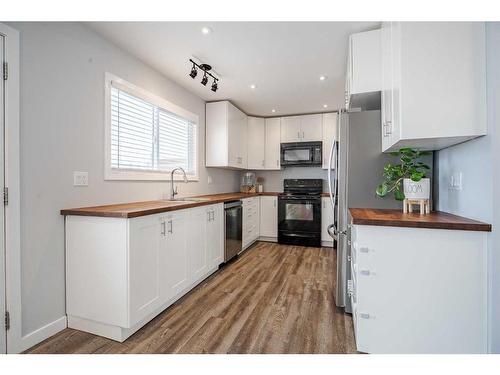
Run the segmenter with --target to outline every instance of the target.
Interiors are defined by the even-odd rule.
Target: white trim
[[[30,333],[22,337],[22,341],[19,346],[15,348],[15,351],[10,351],[13,349],[9,347],[9,353],[19,353],[24,351],[32,347],[63,330],[67,327],[67,316],[63,316],[46,325],[41,327]]]
[[[108,72],[105,72],[105,88],[104,151],[105,158],[104,175],[104,180],[130,180],[153,181],[166,181],[170,180],[170,171],[164,171],[119,170],[111,168],[111,115],[111,86],[114,86],[170,112],[174,113],[196,124],[196,158],[195,162],[196,168],[196,175],[187,175],[188,181],[199,181],[199,149],[200,131],[199,116],[182,108],[127,81]],[[183,180],[183,176],[175,174],[174,179],[176,181]]]

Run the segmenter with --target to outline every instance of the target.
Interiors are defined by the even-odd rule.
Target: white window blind
[[[196,145],[197,125],[191,121],[156,105],[131,94],[119,88],[112,86],[111,91],[111,168],[117,170],[134,170],[160,172],[168,172],[179,166],[185,169],[187,175],[196,176]]]

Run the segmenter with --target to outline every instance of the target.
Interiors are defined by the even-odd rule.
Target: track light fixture
[[[204,72],[201,82],[202,85],[206,86],[208,82],[208,76],[209,76],[214,79],[211,89],[214,92],[216,92],[218,88],[218,81],[219,79],[217,78],[209,72],[212,68],[210,65],[206,64],[199,64],[194,61],[190,58],[189,60],[193,65],[190,73],[189,76],[194,79],[197,75],[197,70],[198,68]]]
[[[189,75],[190,77],[194,79],[197,75],[197,70],[195,65],[193,62],[193,66]]]
[[[214,81],[211,87],[211,90],[214,92],[216,92],[218,88],[218,85],[215,79],[214,80]]]

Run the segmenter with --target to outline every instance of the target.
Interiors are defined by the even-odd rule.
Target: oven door
[[[321,198],[302,196],[279,196],[278,219],[278,228],[281,231],[296,232],[308,232],[321,233]]]

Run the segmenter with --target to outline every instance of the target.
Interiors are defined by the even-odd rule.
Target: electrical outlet
[[[213,179],[211,175],[208,175],[208,181],[207,181],[209,185],[212,184],[213,184]]]
[[[74,186],[88,186],[88,172],[86,172],[74,171],[73,175],[74,181]]]
[[[449,189],[452,190],[462,190],[462,172],[453,172],[450,176]]]

